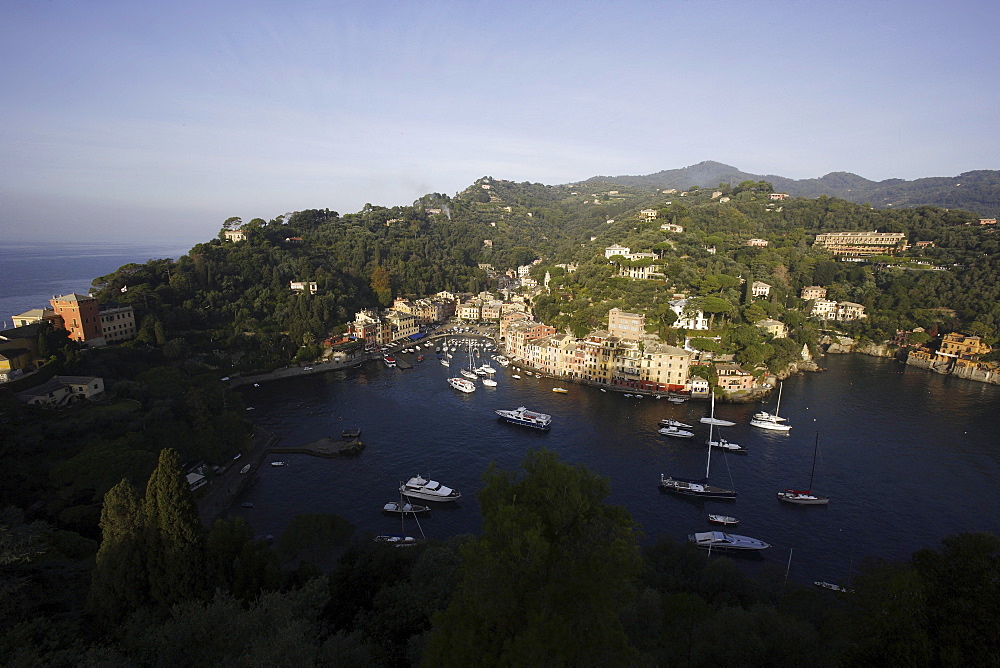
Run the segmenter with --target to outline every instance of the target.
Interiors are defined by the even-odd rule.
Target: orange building
[[[62,318],[64,328],[68,330],[70,339],[81,342],[86,342],[91,345],[101,346],[105,343],[101,324],[99,306],[98,301],[94,298],[74,293],[60,297],[52,297],[50,303],[57,316]]]

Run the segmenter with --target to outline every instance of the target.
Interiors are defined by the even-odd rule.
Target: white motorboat
[[[701,548],[712,550],[739,551],[754,551],[770,548],[769,544],[758,539],[740,535],[717,531],[699,532],[689,535],[689,541]]]
[[[467,393],[475,392],[476,387],[474,383],[464,378],[448,378],[448,383],[455,389]]]
[[[511,378],[517,379],[521,379],[521,376],[517,374],[511,374]]]
[[[415,498],[432,501],[446,502],[455,501],[461,498],[461,494],[456,490],[445,486],[436,481],[426,479],[418,474],[410,479],[400,487],[400,492],[405,496],[409,498]]]
[[[552,387],[552,392],[559,393],[567,393],[568,391],[567,389],[560,387],[554,387],[553,389]]]
[[[680,429],[689,430],[693,429],[693,426],[676,420],[670,419],[661,419],[658,424],[662,427],[676,427]]]
[[[441,359],[440,362],[443,366],[448,367],[450,367],[450,363],[449,360],[445,359]]]
[[[694,436],[694,432],[681,429],[675,426],[661,427],[658,431],[660,435],[678,438],[691,438]]]
[[[283,461],[273,461],[269,464],[273,467],[282,467],[286,465],[287,464]]]
[[[477,374],[472,371],[465,369],[461,369],[460,372],[462,376],[471,380],[475,380],[478,378]]]
[[[713,441],[709,440],[709,446],[720,449],[726,452],[743,455],[747,454],[747,449],[735,443],[729,441],[719,436],[718,440]]]
[[[482,380],[483,385],[489,387],[497,387],[497,381],[491,378],[485,377]]]
[[[510,423],[546,431],[550,429],[552,419],[550,415],[530,410],[523,406],[513,410],[509,410],[499,409],[495,411],[500,418]]]

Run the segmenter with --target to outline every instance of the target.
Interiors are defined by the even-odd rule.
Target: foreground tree
[[[148,591],[145,572],[146,565],[142,544],[143,536],[140,511],[140,502],[135,490],[127,479],[123,479],[105,494],[100,523],[103,539],[97,554],[87,605],[89,612],[106,624],[115,624],[147,602]]]
[[[619,616],[634,596],[634,583],[641,563],[631,518],[622,507],[605,505],[609,482],[585,469],[560,463],[552,451],[531,452],[522,464],[526,474],[520,479],[493,466],[483,475],[486,485],[480,495],[484,521],[483,536],[463,547],[459,585],[448,608],[436,616],[423,660],[425,666],[446,663],[453,665],[634,665],[639,654],[630,646]]]
[[[147,555],[147,571],[151,596],[155,602],[165,606],[181,601],[201,597],[205,592],[204,580],[205,564],[204,532],[176,450],[167,448],[160,452],[159,463],[148,481],[143,507]]]

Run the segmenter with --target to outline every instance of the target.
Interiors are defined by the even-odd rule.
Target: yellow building
[[[969,360],[988,353],[991,351],[991,347],[983,342],[979,336],[968,336],[955,332],[944,334],[938,351],[938,355]]]

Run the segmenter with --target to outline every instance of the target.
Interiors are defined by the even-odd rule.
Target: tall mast
[[[714,426],[714,409],[715,399],[713,390],[711,398],[711,413],[710,430],[708,440],[708,450],[705,479],[707,480],[709,476],[711,458],[712,442],[712,438]]]
[[[814,455],[811,473],[810,477],[809,492],[811,493],[812,488],[815,469],[815,466],[818,449],[818,430],[816,434],[814,450]]]
[[[776,409],[775,416],[779,416],[780,414],[780,407],[781,395],[783,383],[779,383],[779,394]]]

